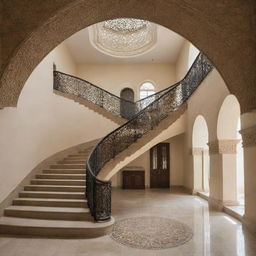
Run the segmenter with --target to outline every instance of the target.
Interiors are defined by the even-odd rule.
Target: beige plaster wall
[[[184,146],[185,134],[181,134],[179,135],[171,138],[166,141],[170,143],[170,184],[172,185],[179,186],[183,186],[184,184]]]
[[[184,78],[184,77],[193,63],[199,53],[199,50],[192,44],[188,41],[186,41],[188,40],[184,41],[183,45],[180,51],[178,59],[176,63],[175,70],[176,68],[176,81],[179,81]]]
[[[76,68],[69,53],[64,45],[60,45],[46,57],[44,59],[33,72],[27,81],[20,96],[17,108],[6,108],[0,111],[0,143],[1,147],[0,162],[0,202],[4,200],[7,196],[35,166],[46,158],[57,152],[69,147],[101,137],[113,130],[117,125],[83,106],[63,97],[55,95],[52,90],[53,82],[53,77],[52,73],[53,67],[53,62],[55,62],[58,68],[67,73],[76,74]]]
[[[150,187],[150,152],[149,150],[147,151],[128,164],[127,163],[127,167],[143,167],[141,168],[145,170],[145,185],[146,187]],[[114,175],[111,180],[112,182],[113,187],[122,187],[122,171],[120,171]],[[125,169],[125,168],[126,167],[122,168]]]
[[[182,186],[183,184],[184,176],[183,178],[184,166],[183,156],[184,146],[184,134],[180,134],[180,135],[175,136],[164,141],[162,142],[170,143],[170,186]],[[149,188],[150,186],[150,150],[147,150],[146,152],[129,163],[128,162],[127,167],[143,167],[141,168],[145,170],[145,186]],[[114,187],[121,187],[122,185],[122,171],[120,171],[114,175],[111,180]],[[126,167],[122,168],[125,169]]]
[[[171,65],[163,64],[122,64],[120,65],[111,64],[107,65],[77,65],[77,76],[87,80],[109,91],[118,96],[120,96],[121,89],[128,87],[133,89],[135,94],[135,100],[139,100],[139,88],[142,83],[146,81],[150,81],[155,85],[156,91],[163,89],[175,83],[176,76],[175,71],[175,66]]]

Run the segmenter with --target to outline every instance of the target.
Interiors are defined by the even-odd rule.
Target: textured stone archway
[[[254,97],[256,89],[256,37],[255,33],[256,21],[255,15],[256,9],[256,4],[254,0],[235,0],[231,1],[223,0],[216,1],[208,0],[101,0],[55,0],[33,1],[5,0],[2,4],[2,20],[5,24],[0,27],[2,50],[0,101],[0,107],[11,106],[16,106],[19,95],[26,80],[38,63],[55,47],[61,42],[74,33],[94,23],[107,19],[119,17],[130,17],[146,19],[162,25],[180,34],[189,40],[209,57],[223,77],[229,89],[239,100],[243,113],[256,108]]]

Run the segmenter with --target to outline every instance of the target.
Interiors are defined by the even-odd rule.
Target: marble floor
[[[44,239],[34,238],[0,237],[0,255],[5,256],[93,256],[114,256],[118,255],[143,256],[171,256],[192,255],[199,256],[203,255],[216,256],[240,256],[245,255],[256,256],[256,237],[243,228],[240,222],[226,214],[221,212],[209,212],[207,202],[199,197],[185,194],[180,191],[171,192],[168,190],[121,190],[117,189],[113,191],[113,216],[118,219],[135,216],[159,216],[172,218],[187,224],[193,229],[194,235],[192,239],[184,245],[174,248],[159,250],[151,250],[135,249],[124,246],[114,241],[108,236],[92,239]]]

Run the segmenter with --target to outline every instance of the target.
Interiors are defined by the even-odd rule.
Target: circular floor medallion
[[[111,238],[119,243],[130,247],[142,249],[164,249],[178,246],[183,244],[189,241],[192,237],[193,233],[190,227],[178,221],[172,219],[160,217],[146,216],[136,217],[119,220],[118,219],[115,223],[111,234]]]

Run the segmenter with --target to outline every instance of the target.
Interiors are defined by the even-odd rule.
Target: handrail
[[[120,116],[128,120],[132,119],[138,113],[162,95],[173,88],[176,84],[170,86],[160,91],[146,97],[135,102],[130,101],[119,97],[112,93],[84,79],[58,71],[54,70],[53,72],[54,76],[54,83],[53,88],[58,91],[65,93],[71,94],[82,98],[105,109],[113,114]]]
[[[105,164],[136,141],[138,139],[158,125],[162,120],[168,117],[171,113],[176,111],[180,106],[184,104],[212,69],[213,67],[210,61],[201,52],[197,57],[187,74],[181,81],[172,86],[135,115],[130,120],[107,135],[95,146],[88,159],[86,165],[87,180],[86,181],[86,194],[89,207],[92,215],[96,221],[105,221],[110,219],[111,215],[111,182],[98,179],[97,176]]]

